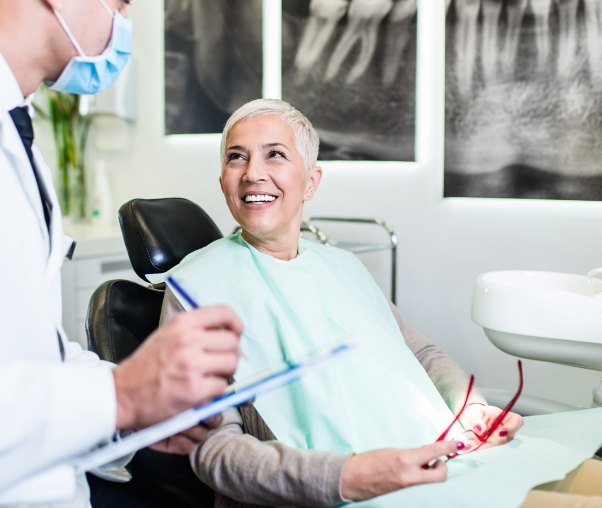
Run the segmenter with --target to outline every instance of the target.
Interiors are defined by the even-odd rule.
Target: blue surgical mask
[[[109,6],[102,0],[98,0],[113,19],[112,33],[106,49],[99,56],[86,56],[62,17],[59,11],[54,10],[56,17],[79,54],[71,59],[55,83],[50,82],[46,83],[49,89],[76,94],[94,94],[104,90],[114,83],[128,61],[131,53],[132,45],[132,22],[118,12],[113,13]]]

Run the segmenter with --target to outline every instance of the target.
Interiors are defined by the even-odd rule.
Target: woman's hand
[[[222,415],[220,414],[206,420],[200,424],[190,428],[156,443],[149,447],[155,450],[166,453],[181,455],[187,455],[199,445],[203,443],[207,440],[209,431],[218,427],[222,421]]]
[[[341,481],[341,494],[346,500],[358,501],[395,491],[408,486],[425,483],[442,482],[446,477],[447,469],[444,461],[439,459],[457,452],[457,443],[453,441],[442,441],[418,448],[405,450],[389,448],[371,451],[355,455],[349,459],[343,470]]]
[[[493,423],[502,410],[498,407],[479,404],[471,404],[465,410],[460,420],[466,430],[471,430],[478,435],[482,435]],[[523,417],[510,411],[499,426],[482,447],[494,446],[506,443],[512,440],[517,431],[523,426]]]

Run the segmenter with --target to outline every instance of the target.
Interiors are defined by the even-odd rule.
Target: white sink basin
[[[472,319],[482,327],[490,341],[500,349],[515,356],[587,368],[602,371],[602,280],[584,275],[537,271],[497,271],[483,274],[477,278],[473,294]]]

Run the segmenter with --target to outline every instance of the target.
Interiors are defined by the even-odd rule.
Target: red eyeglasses
[[[457,454],[465,454],[476,450],[483,446],[499,427],[502,423],[504,419],[514,406],[521,394],[523,387],[523,373],[521,360],[518,360],[519,384],[517,391],[508,404],[503,409],[488,428],[482,434],[477,434],[471,430],[467,430],[463,432],[458,436],[453,437],[459,441],[478,444],[476,446],[458,450]],[[464,403],[454,419],[436,440],[437,442],[445,440],[448,434],[453,427],[458,422],[464,411],[468,405],[468,401],[474,384],[474,376],[471,375]],[[450,459],[457,455],[453,455]]]

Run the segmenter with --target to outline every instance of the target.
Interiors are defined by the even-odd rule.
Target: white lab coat
[[[50,171],[34,146],[34,158],[53,202],[50,236],[45,223],[38,188],[25,150],[8,112],[24,100],[16,81],[4,59],[0,54],[0,285],[0,475],[0,506],[86,506],[88,494],[85,478],[76,478],[71,467],[67,465],[70,459],[92,448],[112,435],[115,429],[116,407],[114,383],[109,364],[102,362],[92,353],[81,349],[77,343],[67,341],[61,326],[60,270],[70,241],[63,233],[59,206],[53,189]],[[61,361],[56,330],[61,334],[66,353],[65,363]]]

